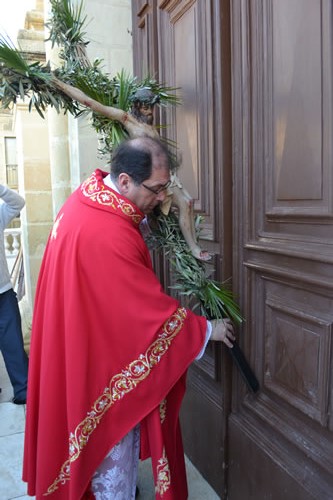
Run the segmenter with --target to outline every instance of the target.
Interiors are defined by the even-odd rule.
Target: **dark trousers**
[[[24,348],[21,324],[21,318],[16,295],[13,289],[0,294],[0,349],[2,353],[7,371],[14,391],[14,397],[18,399],[25,399],[27,390],[28,366],[28,358]]]

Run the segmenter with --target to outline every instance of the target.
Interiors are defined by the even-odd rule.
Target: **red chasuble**
[[[34,309],[29,369],[29,378],[23,478],[28,484],[28,494],[41,498],[76,500],[89,497],[89,484],[96,469],[113,446],[137,424],[141,422],[141,458],[152,457],[157,500],[182,500],[188,497],[178,414],[185,387],[186,370],[204,344],[207,320],[181,307],[177,301],[164,292],[152,268],[149,252],[140,233],[139,225],[144,216],[129,200],[110,189],[103,182],[106,173],[98,170],[71,195],[59,213],[49,238],[40,272]]]

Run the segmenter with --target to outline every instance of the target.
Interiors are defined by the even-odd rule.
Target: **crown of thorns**
[[[134,94],[131,99],[133,103],[142,103],[150,105],[154,105],[160,101],[160,97],[152,92],[150,89],[146,88],[142,88],[137,90]]]

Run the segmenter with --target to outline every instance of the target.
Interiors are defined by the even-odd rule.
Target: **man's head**
[[[137,90],[132,99],[132,115],[139,121],[152,126],[154,118],[153,115],[153,111],[155,104],[159,102],[159,96],[154,94],[150,89],[146,88],[142,88]]]
[[[166,198],[166,190],[169,184],[170,178],[170,164],[168,151],[160,141],[147,137],[142,137],[128,140],[121,143],[114,152],[111,162],[111,177],[117,186],[121,194],[125,196],[131,201],[145,214],[149,213],[160,203]]]

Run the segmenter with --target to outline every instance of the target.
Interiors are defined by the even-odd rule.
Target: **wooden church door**
[[[333,366],[332,343],[333,301],[333,79],[333,25],[332,4],[331,0],[232,0],[232,20],[233,168],[234,286],[238,291],[246,321],[241,333],[241,341],[260,381],[260,391],[255,398],[245,391],[236,371],[233,381],[233,407],[229,418],[228,495],[229,500],[258,499],[289,500],[333,499]]]
[[[182,107],[160,116],[171,138],[176,140],[183,156],[183,165],[179,173],[187,189],[195,200],[195,208],[206,216],[202,245],[214,254],[212,265],[217,280],[232,279],[246,321],[238,333],[240,343],[260,382],[260,392],[255,396],[250,393],[222,346],[210,345],[203,360],[192,365],[188,379],[188,389],[182,415],[182,424],[186,453],[221,497],[233,500],[333,498],[333,374],[332,332],[333,310],[333,84],[333,14],[331,0],[146,0],[132,1],[135,73],[142,76],[148,72],[167,84],[181,88]],[[168,263],[156,262],[167,287],[169,281]]]
[[[132,1],[134,39],[134,73],[144,77],[149,72],[152,76],[156,75],[159,81],[180,88],[181,106],[160,116],[169,138],[176,141],[182,156],[182,164],[178,175],[195,201],[195,210],[203,214],[205,219],[201,242],[203,248],[214,254],[210,268],[213,276],[220,281],[230,278],[232,269],[231,192],[232,161],[231,150],[231,104],[230,81],[230,57],[223,59],[222,52],[230,54],[230,32],[229,5],[205,0],[191,1],[185,0],[173,1]],[[221,345],[210,344],[203,359],[193,364],[188,375],[187,392],[182,411],[182,429],[186,453],[195,465],[221,496],[226,485],[227,417],[230,408],[231,364],[228,354]],[[157,261],[156,266],[165,278],[165,286],[169,285],[168,262],[160,266]]]

